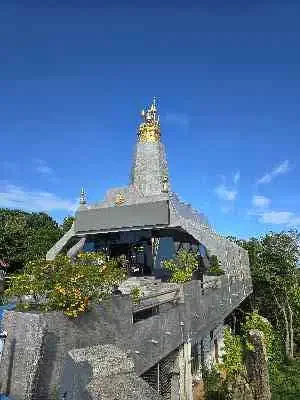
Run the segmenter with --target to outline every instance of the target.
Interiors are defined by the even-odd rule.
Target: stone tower
[[[169,191],[169,177],[165,151],[164,145],[161,142],[161,133],[159,117],[155,98],[147,111],[143,110],[141,114],[143,120],[138,129],[137,143],[133,161],[131,176],[131,184],[136,190],[138,192],[146,196],[158,195]]]

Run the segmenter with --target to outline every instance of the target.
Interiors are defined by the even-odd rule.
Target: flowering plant
[[[53,310],[62,311],[69,317],[76,317],[80,314],[88,310],[88,306],[91,300],[99,302],[111,294],[112,288],[126,278],[126,273],[118,265],[118,261],[114,259],[108,259],[103,253],[80,253],[74,263],[69,257],[60,255],[52,261],[42,259],[30,262],[26,266],[24,270],[21,274],[16,274],[11,277],[9,287],[6,291],[6,296],[17,296],[19,299],[18,309],[22,310],[37,309],[43,311],[49,311]],[[21,302],[21,297],[25,295],[31,295],[35,301],[25,304]]]

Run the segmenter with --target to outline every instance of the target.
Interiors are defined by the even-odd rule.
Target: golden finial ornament
[[[123,192],[119,192],[116,196],[115,201],[114,200],[115,205],[119,206],[125,203],[125,196]]]
[[[86,193],[83,187],[81,188],[80,197],[80,205],[85,205],[86,203]]]
[[[151,105],[148,109],[142,110],[141,115],[144,121],[140,124],[138,132],[138,138],[140,142],[145,143],[155,143],[160,141],[161,132],[160,131],[160,125],[159,116],[157,110],[156,100],[155,96]]]

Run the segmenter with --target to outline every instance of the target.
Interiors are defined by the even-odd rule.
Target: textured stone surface
[[[161,194],[163,186],[162,181],[163,177],[168,177],[168,171],[165,151],[163,143],[140,143],[138,142],[136,146],[135,156],[134,156],[131,180],[131,184],[146,196],[149,195]]]
[[[77,254],[82,251],[82,250],[84,247],[86,242],[86,238],[84,237],[83,237],[73,246],[68,250],[67,255],[68,257],[72,258],[76,258]]]
[[[189,337],[192,343],[205,336],[223,322],[224,318],[249,294],[249,287],[244,297],[242,281],[236,280],[228,283],[227,276],[222,276],[219,286],[202,289],[199,281],[191,281],[182,286],[181,302],[170,303],[168,308],[161,307],[159,313],[133,324],[132,316],[133,306],[128,296],[117,296],[101,305],[96,306],[89,312],[84,314],[76,320],[70,320],[61,313],[57,312],[41,314],[12,312],[7,312],[4,318],[4,329],[8,331],[9,343],[16,339],[19,351],[17,358],[18,362],[13,364],[13,375],[22,377],[23,371],[27,370],[29,361],[33,366],[32,357],[38,357],[40,346],[35,334],[40,329],[45,329],[45,335],[43,339],[42,353],[35,381],[39,390],[40,398],[48,398],[55,387],[60,386],[68,351],[73,349],[108,344],[117,344],[119,348],[130,355],[134,362],[136,374],[141,375],[163,358],[179,347]],[[6,343],[1,366],[1,382],[5,385],[9,377],[10,355]],[[18,391],[18,380],[14,380],[14,394]],[[32,349],[36,349],[33,356],[29,355]],[[166,289],[166,283],[161,285]],[[26,377],[25,381],[30,379]]]
[[[253,346],[253,351],[247,351],[246,358],[246,362],[247,372],[254,399],[265,400],[271,400],[271,395],[269,382],[269,378],[267,357],[266,348],[264,342],[264,337],[263,333],[257,330],[250,330],[248,340]]]
[[[22,389],[24,385],[29,385],[30,380],[28,376],[30,370],[28,363],[32,369],[34,365],[33,358],[39,361],[38,372],[35,377],[35,383],[38,388],[40,398],[49,398],[55,386],[59,386],[67,351],[77,347],[85,347],[98,344],[113,343],[117,342],[117,334],[122,335],[126,333],[132,322],[131,309],[131,302],[125,297],[115,297],[109,302],[96,306],[89,312],[74,320],[69,319],[59,312],[53,312],[41,314],[31,313],[7,312],[3,322],[4,328],[8,333],[8,338],[5,344],[1,365],[1,382],[4,389],[11,380],[11,392],[17,400],[21,394],[26,391]],[[40,343],[38,333],[42,326],[45,331],[43,338],[42,352],[38,354],[40,347]],[[13,342],[16,341],[15,354],[11,356],[10,349]],[[9,379],[11,374],[14,379]],[[34,374],[30,372],[30,376]]]
[[[60,394],[67,393],[67,400],[83,400],[94,399],[109,400],[116,399],[125,400],[129,399],[152,400],[156,400],[160,399],[159,395],[144,381],[135,374],[133,361],[126,353],[114,345],[101,345],[80,349],[76,349],[69,351],[64,370],[63,384],[60,390]]]
[[[56,255],[60,253],[67,244],[75,235],[75,225],[73,222],[72,226],[68,232],[66,232],[64,236],[47,252],[46,259],[49,260],[53,260],[56,256]]]
[[[37,315],[31,315],[13,312],[8,312],[5,316],[4,326],[8,333],[5,343],[1,361],[0,377],[1,393],[9,394],[14,400],[29,400],[35,397],[39,390],[37,384],[39,371],[45,337],[45,325],[42,319]]]

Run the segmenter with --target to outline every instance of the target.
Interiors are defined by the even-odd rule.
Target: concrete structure
[[[137,141],[130,178],[129,186],[109,189],[103,202],[95,204],[87,204],[84,191],[81,192],[80,206],[76,212],[74,225],[53,248],[49,250],[47,257],[50,261],[59,253],[64,251],[70,254],[80,250],[106,250],[113,256],[124,254],[131,262],[139,264],[143,270],[143,274],[161,277],[165,275],[161,268],[161,260],[173,256],[180,246],[184,246],[188,248],[198,249],[202,248],[201,254],[206,257],[209,253],[218,256],[224,270],[231,276],[239,275],[243,279],[249,277],[250,272],[247,252],[230,241],[217,234],[209,225],[206,217],[179,199],[178,195],[171,190],[165,149],[161,139],[160,123],[155,100],[148,110],[141,112],[144,120],[139,127]]]
[[[244,300],[251,290],[251,282],[237,280],[231,282],[229,291],[227,277],[223,276],[215,287],[201,289],[201,281],[192,281],[180,287],[176,285],[167,293],[167,284],[163,284],[160,294],[149,305],[149,296],[138,305],[133,305],[128,295],[116,296],[102,304],[94,306],[92,310],[84,314],[75,320],[69,320],[60,312],[43,313],[25,313],[10,311],[5,314],[3,326],[8,333],[4,349],[0,373],[1,392],[10,394],[14,400],[24,399],[23,394],[27,391],[34,394],[30,398],[49,398],[54,389],[58,389],[61,396],[65,392],[72,393],[73,389],[64,379],[67,359],[77,349],[88,349],[92,346],[113,344],[133,360],[135,375],[141,376],[156,388],[158,378],[157,365],[162,362],[161,369],[168,378],[162,389],[171,392],[171,374],[176,365],[168,364],[168,359],[174,360],[174,354],[178,356],[179,379],[178,384],[182,394],[190,388],[191,380],[189,369],[191,369],[191,347],[196,343],[207,342],[210,346],[202,344],[206,362],[211,357],[214,340],[226,316]],[[97,366],[87,360],[82,359],[81,375],[87,374],[84,382],[88,385],[92,376],[92,372]],[[156,304],[156,309],[153,314],[144,312],[153,309]],[[177,381],[173,375],[172,381],[174,385]],[[81,389],[88,394],[88,388]],[[105,357],[99,353],[97,358]],[[178,397],[182,400],[187,397]]]
[[[247,252],[214,232],[203,215],[184,203],[171,191],[164,147],[161,141],[160,125],[155,102],[142,114],[144,119],[138,130],[138,138],[129,186],[109,190],[103,202],[87,206],[83,190],[73,226],[67,233],[47,254],[49,261],[61,252],[67,252],[70,257],[75,257],[79,250],[103,250],[114,256],[124,254],[129,265],[138,267],[138,277],[131,277],[119,287],[123,295],[114,296],[73,321],[69,320],[61,313],[21,313],[10,311],[5,315],[3,325],[8,333],[1,362],[0,381],[2,393],[9,393],[14,400],[33,399],[50,399],[54,392],[61,398],[76,400],[95,399],[107,400],[120,399],[135,399],[192,400],[193,377],[201,377],[201,367],[204,363],[208,366],[220,359],[222,351],[222,336],[224,320],[252,292],[252,286]],[[166,275],[160,264],[162,260],[173,256],[180,247],[198,250],[204,265],[209,265],[209,255],[217,255],[225,272],[221,277],[204,276],[202,280],[193,280],[183,285],[164,282]],[[142,289],[142,298],[139,304],[132,304],[129,294],[131,289],[136,286]]]

